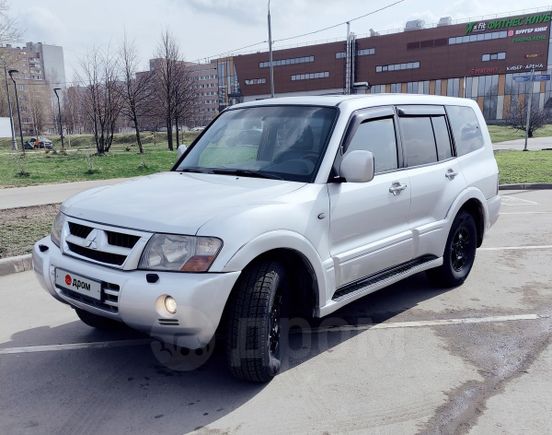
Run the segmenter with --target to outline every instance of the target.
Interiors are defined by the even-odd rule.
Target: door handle
[[[390,188],[389,187],[389,192],[391,193],[395,196],[399,195],[401,192],[407,188],[407,186],[406,184],[402,184],[399,182],[393,182]]]
[[[453,180],[458,174],[459,173],[455,171],[451,168],[449,168],[446,173],[445,176],[446,177],[450,180]]]

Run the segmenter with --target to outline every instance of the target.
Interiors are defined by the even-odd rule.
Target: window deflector
[[[363,123],[370,120],[376,120],[376,119],[392,117],[396,114],[392,106],[387,106],[385,107],[371,108],[360,111],[355,114],[349,125],[345,139],[342,146],[342,155],[345,154],[347,149],[359,126]]]
[[[438,105],[416,105],[403,105],[397,106],[397,112],[399,116],[443,116],[446,114],[445,111],[444,106]]]

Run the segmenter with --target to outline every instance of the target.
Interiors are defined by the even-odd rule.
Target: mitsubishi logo
[[[96,229],[95,229],[93,230],[92,230],[85,240],[86,242],[86,247],[91,249],[96,250],[97,248],[96,237],[97,239],[98,233]]]

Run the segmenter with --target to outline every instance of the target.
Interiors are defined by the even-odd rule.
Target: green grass
[[[145,153],[141,155],[133,151],[126,152],[124,151],[112,152],[104,156],[96,156],[81,152],[68,153],[67,155],[47,153],[27,153],[24,158],[19,154],[8,154],[0,155],[0,186],[6,187],[34,185],[39,184],[117,178],[129,177],[169,170],[176,160],[176,152],[161,150],[147,149]],[[21,171],[27,172],[27,176],[20,176]]]
[[[523,183],[552,183],[552,151],[531,151],[527,152],[519,151],[500,151],[495,153],[500,172],[500,184]]]
[[[170,169],[176,160],[176,152],[167,151],[166,134],[146,132],[142,134],[144,141],[144,154],[139,154],[134,134],[119,134],[115,136],[114,143],[109,153],[104,156],[98,156],[94,155],[96,151],[92,135],[73,136],[70,148],[66,139],[67,155],[43,150],[31,150],[26,152],[24,158],[21,152],[15,153],[10,151],[11,141],[5,138],[0,139],[0,187],[12,187],[42,184],[129,177],[149,174]],[[185,133],[180,142],[190,144],[196,137],[198,133]],[[60,151],[59,138],[54,138],[54,147]]]
[[[524,131],[519,131],[507,126],[489,125],[489,132],[491,136],[492,142],[495,143],[517,139],[521,139],[525,137]],[[539,129],[535,133],[535,137],[547,137],[552,136],[552,124],[548,124]]]
[[[89,148],[91,150],[95,150],[95,144],[93,135],[89,134],[83,134],[81,135],[71,135],[65,138],[65,147],[69,150]],[[166,137],[166,133],[155,132],[142,132],[141,137],[142,143],[149,144],[167,149]],[[135,134],[133,133],[114,134],[114,149],[123,149],[128,146],[137,148]],[[180,142],[188,144],[192,142],[199,133],[194,132],[181,133]],[[7,151],[11,150],[11,138],[0,138],[0,151]],[[58,135],[53,136],[47,136],[53,143],[54,147],[59,151],[61,148],[61,141]],[[27,141],[31,137],[25,135],[24,140]],[[20,146],[20,140],[18,136],[17,139],[18,146]],[[176,138],[173,134],[173,140],[176,141]]]

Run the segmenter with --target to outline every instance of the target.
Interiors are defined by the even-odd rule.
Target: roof
[[[278,97],[242,103],[231,106],[232,109],[237,108],[272,105],[308,105],[334,107],[337,106],[351,110],[355,110],[366,107],[386,105],[409,104],[429,104],[452,105],[467,105],[472,106],[476,104],[473,100],[461,98],[418,94],[397,94],[336,95],[318,96],[306,96]]]

